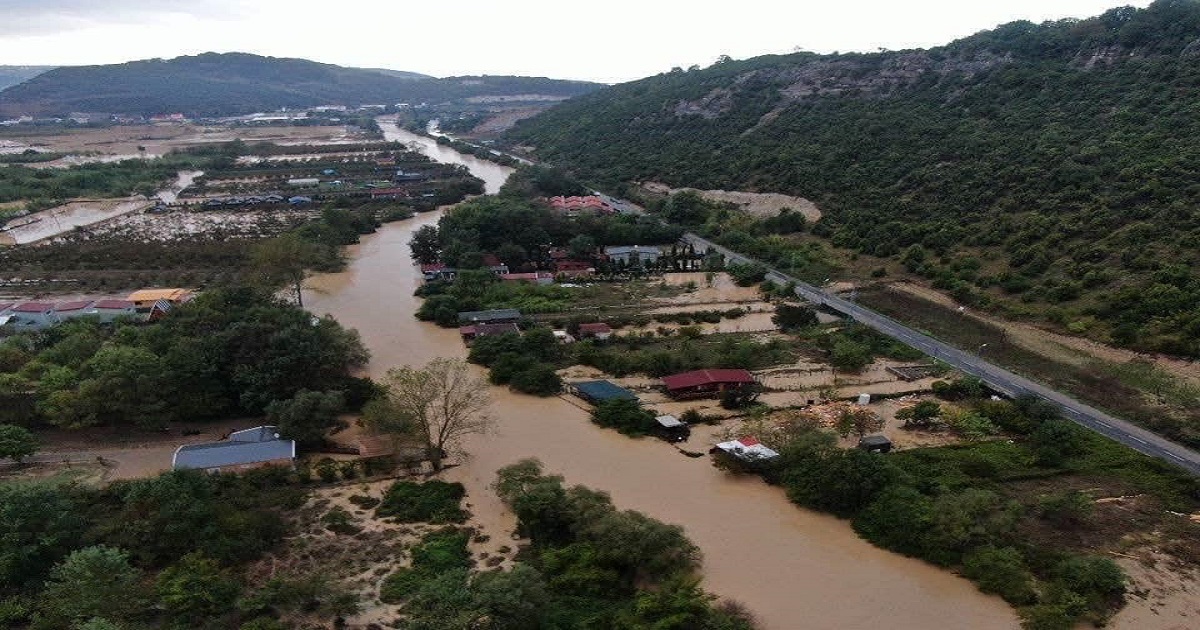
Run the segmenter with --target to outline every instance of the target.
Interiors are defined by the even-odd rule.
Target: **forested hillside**
[[[53,66],[0,66],[0,91],[12,85],[15,85],[53,68]]]
[[[1145,9],[1118,8],[1094,18],[1040,24],[1014,22],[932,50],[823,55],[809,53],[720,61],[709,68],[674,71],[580,97],[518,124],[508,137],[515,144],[531,146],[539,159],[570,167],[600,185],[655,180],[673,185],[795,194],[817,201],[826,215],[811,231],[853,251],[900,259],[963,302],[998,307],[1015,316],[1042,316],[1078,333],[1136,348],[1200,357],[1200,279],[1195,270],[1200,248],[1200,1],[1160,0]]]
[[[195,115],[230,115],[288,107],[301,107],[328,104],[358,105],[368,103],[435,102],[486,95],[544,94],[570,97],[597,89],[599,84],[528,77],[457,77],[440,79],[409,73],[372,69],[347,68],[300,59],[274,58],[241,53],[207,53],[167,60],[155,59],[110,65],[57,68],[0,92],[0,114],[59,115],[77,111],[106,112],[148,115],[179,112]]]

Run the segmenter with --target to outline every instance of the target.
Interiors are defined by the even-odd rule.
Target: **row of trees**
[[[0,407],[0,422],[28,425],[39,421],[68,428],[104,424],[157,428],[171,421],[216,419],[236,415],[262,415],[271,405],[289,401],[303,391],[342,391],[349,406],[361,405],[374,391],[369,382],[349,377],[349,370],[366,362],[367,354],[355,332],[346,330],[329,318],[317,319],[297,308],[277,301],[263,291],[245,288],[207,290],[194,300],[172,310],[170,317],[149,324],[105,326],[85,319],[75,320],[36,333],[11,337],[0,344],[0,393],[8,403]]]

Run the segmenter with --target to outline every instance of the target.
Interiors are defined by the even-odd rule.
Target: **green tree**
[[[56,627],[70,626],[97,617],[118,621],[129,619],[144,610],[145,601],[141,583],[141,571],[131,565],[127,553],[119,549],[105,546],[93,546],[74,551],[60,564],[52,570],[39,598],[38,624],[44,623]]]
[[[17,588],[38,582],[46,576],[52,566],[76,547],[86,527],[80,508],[60,487],[46,485],[24,484],[0,484],[0,584]]]
[[[296,440],[299,444],[309,447],[318,446],[323,444],[329,431],[339,426],[338,414],[344,409],[344,394],[339,391],[328,391],[324,392],[304,390],[300,390],[289,400],[273,402],[266,407],[267,422],[277,426],[281,437]]]
[[[113,344],[104,346],[84,364],[83,373],[87,377],[79,383],[77,404],[88,411],[79,421],[84,424],[111,423],[115,424],[132,423],[144,428],[157,428],[162,426],[169,417],[163,366],[160,357],[144,347]]]
[[[639,401],[635,399],[616,398],[603,401],[591,411],[592,421],[601,426],[615,429],[624,434],[636,436],[651,433],[656,425],[654,413],[642,407]]]
[[[1033,585],[1033,578],[1019,551],[1011,547],[983,547],[973,551],[965,556],[963,562],[963,574],[977,583],[982,592],[998,594],[1007,601],[1018,606],[1032,604],[1037,598]]]
[[[772,317],[772,322],[783,331],[792,331],[814,326],[818,323],[816,312],[810,307],[788,304],[778,304],[775,309],[775,313]]]
[[[895,417],[903,422],[905,427],[914,426],[923,427],[928,426],[941,415],[941,408],[939,404],[933,401],[926,400],[918,402],[916,405],[904,408],[896,412]]]
[[[327,258],[327,252],[319,245],[293,234],[286,234],[262,242],[255,247],[251,256],[252,266],[267,284],[285,284],[294,290],[297,305],[303,307],[302,294],[302,285],[308,269],[317,265]]]
[[[158,575],[155,586],[159,601],[168,617],[185,626],[202,626],[232,610],[241,588],[239,581],[220,568],[216,562],[198,553],[190,553]]]
[[[0,424],[0,457],[7,457],[19,464],[27,457],[33,455],[38,449],[38,442],[33,433],[23,427],[4,424]]]
[[[439,262],[441,253],[441,243],[438,228],[430,225],[424,225],[415,230],[409,244],[413,259],[420,264],[430,264]]]

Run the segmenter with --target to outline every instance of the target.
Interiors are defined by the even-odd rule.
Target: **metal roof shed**
[[[607,400],[620,399],[637,400],[637,396],[631,391],[616,385],[606,380],[596,380],[569,384],[573,393],[593,404],[598,404]]]
[[[264,426],[232,433],[228,441],[187,445],[180,446],[175,452],[172,463],[172,469],[189,469],[212,470],[228,467],[239,467],[283,460],[291,460],[295,458],[296,446],[293,440],[280,439],[275,432],[276,428],[272,426]]]

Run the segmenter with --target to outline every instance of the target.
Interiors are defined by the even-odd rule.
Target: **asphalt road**
[[[1033,394],[1057,406],[1064,417],[1147,455],[1158,458],[1200,475],[1200,454],[1146,430],[988,362],[976,355],[959,349],[910,328],[877,312],[769,268],[767,279],[780,285],[795,283],[797,296],[815,304],[825,306],[888,336],[907,344],[970,375],[977,377],[993,389],[1010,397]],[[763,264],[689,233],[682,238],[698,247],[715,249],[724,255],[727,261],[743,264]]]
[[[683,240],[701,248],[711,248],[723,254],[727,261],[743,264],[759,264],[769,269],[766,278],[779,285],[794,283],[796,295],[814,304],[827,307],[892,338],[900,341],[981,380],[993,389],[1010,397],[1032,394],[1055,405],[1064,417],[1142,453],[1178,466],[1200,476],[1200,454],[1133,424],[1087,405],[1061,393],[988,362],[977,355],[962,350],[912,329],[886,316],[775,270],[762,263],[718,245],[691,233],[685,233]],[[596,192],[602,199],[622,213],[645,214],[643,209],[626,201]]]

